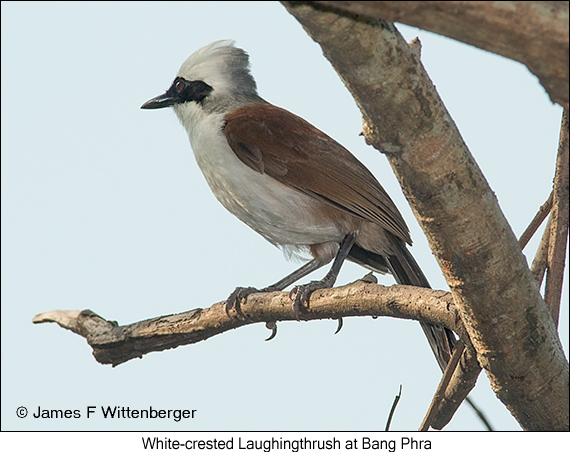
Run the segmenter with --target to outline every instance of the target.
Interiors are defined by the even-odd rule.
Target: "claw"
[[[244,317],[243,313],[241,309],[241,302],[245,300],[247,296],[253,293],[262,292],[254,287],[246,287],[248,288],[241,287],[237,287],[228,298],[226,302],[225,310],[228,317],[231,317],[230,310],[234,307],[238,317]]]
[[[299,286],[295,286],[290,292],[289,294],[289,298],[293,301],[293,311],[295,316],[298,321],[301,310],[301,305],[299,300],[300,296],[299,291]]]
[[[327,281],[323,280],[321,281],[312,281],[307,284],[302,285],[294,287],[291,291],[289,295],[292,300],[294,295],[293,310],[297,318],[297,320],[301,311],[306,311],[309,307],[309,300],[313,292],[319,289],[327,288],[332,286]]]
[[[296,296],[299,286],[295,286],[289,293],[289,297],[291,301],[293,301],[295,296]]]
[[[267,322],[265,326],[267,326],[265,327],[272,330],[272,331],[271,335],[266,339],[265,340],[265,341],[269,341],[273,339],[276,336],[277,332],[277,326],[275,322]]]
[[[293,311],[297,319],[299,319],[299,315],[308,308],[308,299],[311,292],[309,292],[309,296],[307,296],[307,291],[303,290],[298,290],[305,287],[296,287],[292,290],[295,296],[293,306]]]
[[[229,312],[233,307],[236,301],[236,300],[231,298],[233,294],[227,299],[225,307],[225,311],[228,317],[231,317]]]
[[[335,335],[339,333],[343,326],[343,318],[341,317],[339,318],[338,319],[338,324],[337,329],[334,334],[336,334]]]

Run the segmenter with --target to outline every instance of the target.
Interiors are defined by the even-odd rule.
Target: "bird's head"
[[[149,100],[140,107],[144,109],[158,109],[172,106],[179,117],[185,116],[186,109],[202,109],[208,111],[218,111],[227,112],[245,104],[259,101],[256,83],[250,72],[248,54],[242,49],[235,47],[234,42],[229,40],[222,40],[211,43],[193,53],[182,65],[176,77],[167,91],[161,95]]]

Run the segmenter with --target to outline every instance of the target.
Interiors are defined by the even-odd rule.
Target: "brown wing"
[[[411,240],[407,226],[393,202],[380,184],[362,163],[340,144],[301,118],[285,110],[270,104],[259,103],[242,107],[227,115],[224,131],[230,146],[240,160],[256,171],[267,174],[284,184],[313,196],[371,222],[378,224],[411,245]]]

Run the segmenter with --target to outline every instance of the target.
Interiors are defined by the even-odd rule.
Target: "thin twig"
[[[548,253],[550,236],[551,222],[551,218],[549,218],[544,232],[540,243],[530,269],[537,282],[540,288],[542,284],[548,263]]]
[[[444,396],[444,393],[458,364],[462,354],[465,349],[465,345],[459,341],[454,348],[452,355],[445,370],[442,378],[432,400],[431,404],[421,425],[419,431],[428,431],[431,424],[437,413],[440,403]]]
[[[399,393],[396,395],[390,411],[388,419],[385,427],[385,431],[389,431],[394,412],[401,397],[402,389],[402,385],[400,385],[399,388]]]
[[[559,145],[553,191],[553,204],[551,216],[552,224],[550,230],[550,234],[548,254],[548,268],[546,277],[544,299],[549,309],[556,326],[558,326],[559,315],[564,273],[568,232],[569,212],[569,165],[568,110],[565,110],[562,120]]]
[[[453,374],[437,409],[437,414],[430,423],[431,428],[437,430],[443,429],[451,420],[465,399],[471,406],[473,404],[468,395],[474,387],[482,370],[479,364],[475,350],[467,346],[461,357],[460,363]],[[484,417],[483,413],[477,409],[475,413],[480,417],[483,424],[487,425],[488,421]]]
[[[551,191],[550,195],[546,202],[540,207],[537,213],[526,229],[522,234],[519,239],[519,244],[522,250],[524,249],[530,240],[551,211],[553,201],[554,191]]]
[[[487,428],[488,431],[494,431],[494,429],[490,423],[487,419],[485,415],[472,401],[468,396],[465,400],[472,408],[476,413],[481,421],[484,423]]]

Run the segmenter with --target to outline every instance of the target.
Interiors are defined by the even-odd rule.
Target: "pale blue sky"
[[[54,325],[32,325],[33,315],[56,309],[90,309],[121,324],[210,305],[226,298],[236,285],[266,287],[294,269],[296,264],[224,210],[211,194],[195,162],[186,135],[172,111],[142,111],[141,103],[167,90],[181,63],[195,50],[214,40],[230,38],[249,52],[261,96],[304,117],[350,149],[371,169],[397,203],[410,227],[415,244],[412,251],[435,288],[447,289],[441,272],[384,156],[363,143],[359,110],[319,48],[279,2],[2,3],[2,430],[382,430],[400,383],[404,390],[392,426],[394,430],[417,430],[441,375],[419,326],[414,322],[384,318],[346,319],[343,331],[335,337],[336,321],[281,323],[276,340],[265,342],[268,332],[262,324],[244,327],[201,343],[151,355],[113,368],[96,363],[85,340]],[[398,25],[406,40],[419,36],[423,44],[422,61],[469,147],[484,172],[516,234],[520,235],[550,192],[562,109],[552,104],[535,77],[520,64],[420,30]],[[107,420],[98,417],[63,420],[18,419],[17,407],[85,410],[88,405],[199,410],[193,421]],[[482,375],[472,396],[498,429],[520,428],[497,398]],[[448,430],[481,429],[481,425],[468,407],[461,407]],[[340,285],[363,276],[366,270],[348,263],[340,274]],[[566,285],[560,331],[566,354],[568,349],[568,300]],[[537,244],[536,238],[528,247],[530,261]],[[380,277],[382,284],[393,284],[392,277]]]

